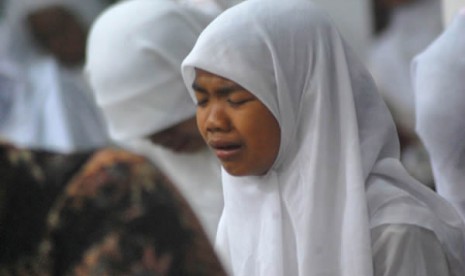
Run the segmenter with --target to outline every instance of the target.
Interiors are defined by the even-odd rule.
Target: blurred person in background
[[[5,5],[5,17],[2,23],[0,43],[1,62],[0,67],[0,92],[2,100],[8,108],[8,112],[1,114],[0,135],[20,146],[66,152],[89,149],[104,145],[108,143],[107,131],[82,72],[82,67],[85,57],[85,47],[88,29],[93,20],[104,7],[103,2],[98,0],[12,0]]]
[[[204,142],[197,128],[195,118],[195,106],[192,102],[184,85],[180,70],[181,62],[193,46],[199,34],[212,18],[197,9],[168,0],[138,0],[118,3],[106,10],[92,26],[87,47],[87,59],[85,69],[97,102],[103,113],[109,128],[111,138],[122,146],[147,156],[175,183],[189,202],[205,227],[211,239],[215,238],[218,221],[223,207],[223,198],[220,173],[220,164]]]
[[[446,26],[450,24],[457,15],[458,12],[464,7],[465,7],[465,3],[464,0],[441,0],[442,4],[442,17],[444,26]]]
[[[388,105],[394,117],[398,130],[402,153],[402,161],[410,173],[424,183],[430,186],[434,185],[429,158],[422,144],[415,133],[414,96],[411,80],[410,69],[410,63],[413,57],[427,47],[440,33],[442,29],[440,0],[378,0],[379,4],[389,11],[389,18],[387,27],[375,38],[368,61],[369,68],[373,75],[381,93]]]
[[[442,34],[425,50],[416,57],[412,63],[412,78],[415,90],[416,130],[423,142],[430,155],[437,189],[438,193],[451,202],[465,219],[465,78],[465,62],[464,58],[465,40],[465,10],[461,10],[455,17]]]
[[[241,2],[246,1],[244,0],[173,0],[180,3],[185,4],[192,5],[192,6],[212,15],[216,16],[217,15],[223,11]]]

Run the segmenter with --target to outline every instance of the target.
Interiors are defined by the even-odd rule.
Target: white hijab
[[[417,56],[412,64],[412,72],[415,89],[416,111],[416,130],[427,149],[430,155],[438,193],[442,195],[454,204],[465,219],[465,78],[465,62],[464,58],[465,42],[465,10],[462,10],[443,33],[423,52]]]
[[[103,111],[109,127],[111,137],[118,141],[147,136],[162,130],[195,116],[195,107],[186,92],[179,67],[183,59],[190,51],[201,31],[212,20],[209,16],[169,0],[134,0],[120,3],[107,10],[92,27],[89,37],[87,51],[86,71],[98,104]]]
[[[106,10],[99,18],[92,27],[87,47],[86,73],[93,89],[98,104],[103,112],[109,126],[111,138],[123,146],[146,156],[156,163],[171,179],[185,196],[203,223],[210,237],[214,238],[220,214],[223,206],[220,167],[219,163],[208,148],[192,153],[177,153],[148,142],[144,137],[170,127],[195,116],[195,108],[185,88],[180,70],[181,62],[192,48],[198,36],[205,26],[211,21],[211,17],[193,8],[168,0],[133,0],[119,3]]]
[[[28,14],[46,7],[58,5],[69,9],[85,26],[89,26],[92,21],[103,8],[100,0],[12,0],[6,4],[6,14],[1,31],[2,36],[0,48],[2,62],[8,65],[0,68],[0,74],[9,78],[14,92],[10,101],[13,105],[4,123],[0,128],[1,135],[21,146],[46,149],[62,152],[69,152],[103,146],[109,141],[101,115],[98,111],[79,67],[73,68],[64,67],[49,53],[40,48],[33,38],[27,26],[26,18]]]
[[[195,77],[195,67],[220,75],[239,84],[259,98],[275,116],[281,128],[281,143],[277,160],[265,176],[233,177],[223,170],[223,184],[225,204],[217,236],[217,245],[226,263],[235,275],[332,275],[361,276],[373,274],[370,229],[386,223],[405,223],[418,225],[433,230],[456,263],[463,259],[462,243],[463,235],[462,223],[449,205],[407,174],[398,160],[399,152],[394,123],[386,107],[380,98],[370,76],[345,43],[326,15],[308,0],[249,0],[224,12],[206,28],[182,66],[186,86],[190,87]],[[401,195],[412,197],[420,202],[424,212],[399,212],[393,208],[380,215],[377,210]]]

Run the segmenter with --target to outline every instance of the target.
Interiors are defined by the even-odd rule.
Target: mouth
[[[208,143],[208,144],[214,151],[217,157],[221,160],[225,161],[229,160],[233,158],[239,154],[243,147],[243,145],[239,143],[235,142],[219,141],[213,141]]]

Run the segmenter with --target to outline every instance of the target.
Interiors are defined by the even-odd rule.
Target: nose
[[[227,113],[223,105],[217,104],[218,105],[213,104],[209,109],[206,119],[205,125],[208,132],[226,132],[230,130],[231,128],[231,122]]]

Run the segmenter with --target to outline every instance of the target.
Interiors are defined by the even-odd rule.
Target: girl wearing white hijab
[[[183,82],[180,70],[181,62],[192,48],[200,32],[210,22],[211,17],[189,7],[167,0],[136,0],[118,3],[106,10],[99,18],[92,27],[88,43],[86,70],[98,104],[101,109],[108,124],[111,138],[123,146],[148,156],[175,182],[196,212],[213,241],[223,205],[220,171],[220,165],[199,134],[195,121],[195,106],[190,99]]]
[[[108,138],[103,120],[96,106],[81,72],[81,67],[84,60],[86,32],[91,22],[103,8],[99,0],[12,0],[7,3],[5,19],[2,26],[1,52],[3,63],[10,65],[0,68],[0,74],[11,80],[8,90],[0,93],[10,93],[12,106],[0,128],[0,135],[21,146],[51,150],[61,152],[69,152],[99,147],[107,144]]]
[[[463,58],[463,52],[465,48],[465,10],[462,10],[443,33],[423,52],[417,56],[412,64],[412,72],[415,89],[416,113],[416,130],[424,143],[431,157],[432,165],[438,193],[442,195],[454,205],[465,220],[465,91],[465,62]]]
[[[193,49],[183,62],[182,72],[190,93],[197,105],[197,122],[202,135],[221,161],[225,205],[217,235],[217,247],[232,275],[276,276],[293,275],[365,276],[370,275],[423,275],[464,275],[464,225],[452,206],[407,174],[399,161],[399,147],[394,123],[385,105],[379,96],[370,76],[348,47],[326,15],[308,0],[248,0],[222,13],[202,32]]]

